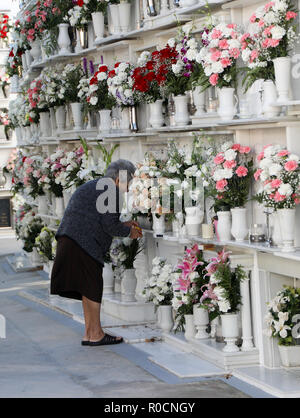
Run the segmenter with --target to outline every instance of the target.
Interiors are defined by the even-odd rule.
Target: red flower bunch
[[[8,33],[10,29],[9,18],[10,17],[6,14],[1,14],[0,17],[0,38],[3,39],[7,40],[8,36]]]

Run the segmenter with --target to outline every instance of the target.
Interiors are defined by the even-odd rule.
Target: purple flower
[[[185,68],[187,69],[185,70],[192,70],[193,67],[192,64],[188,63],[190,64],[187,64]]]
[[[181,51],[182,54],[186,54],[187,50],[184,48],[182,48]]]
[[[183,76],[189,78],[190,77],[190,73],[185,72],[184,74],[183,72]]]
[[[186,64],[188,63],[188,59],[185,57],[181,60]]]
[[[93,62],[91,59],[89,62],[90,71],[91,75],[93,75],[95,71]]]
[[[87,64],[87,59],[85,56],[83,59],[83,68],[86,75],[88,75]]]

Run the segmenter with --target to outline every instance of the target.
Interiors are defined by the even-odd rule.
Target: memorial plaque
[[[10,198],[1,198],[0,201],[0,228],[3,227],[11,227],[11,211]]]

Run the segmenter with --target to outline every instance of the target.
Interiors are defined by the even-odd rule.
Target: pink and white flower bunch
[[[251,148],[248,146],[243,146],[240,144],[231,144],[230,142],[224,144],[221,151],[213,158],[212,177],[211,185],[212,187],[212,195],[214,195],[217,200],[230,208],[244,206],[248,198],[253,161],[251,155]]]
[[[274,209],[293,208],[300,203],[300,176],[299,157],[280,145],[267,145],[257,157],[258,167],[254,174],[254,178],[261,185],[256,195],[256,199],[261,203],[268,207],[273,207]]]
[[[204,46],[200,51],[196,57],[197,62],[203,65],[205,75],[208,79],[209,85],[221,87],[234,87],[236,79],[236,63],[241,54],[240,31],[235,23],[228,24],[224,23],[219,23],[207,31],[202,31],[202,43]]]
[[[137,104],[138,99],[132,88],[134,83],[133,75],[134,67],[132,64],[124,62],[119,62],[115,64],[114,69],[108,72],[107,84],[108,86],[108,91],[115,99],[118,105],[125,107],[132,106]]]

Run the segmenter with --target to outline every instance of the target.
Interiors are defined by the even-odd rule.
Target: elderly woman
[[[103,288],[102,270],[104,265],[104,258],[110,247],[113,237],[129,237],[133,239],[142,237],[141,230],[136,222],[129,222],[121,223],[120,218],[121,198],[123,193],[128,191],[128,185],[135,171],[134,165],[126,160],[119,160],[110,164],[103,178],[90,181],[78,188],[72,197],[69,203],[56,235],[57,242],[57,251],[51,277],[51,293],[64,297],[82,300],[85,323],[85,334],[81,343],[88,346],[95,346],[120,343],[124,340],[120,337],[114,337],[103,332],[100,321],[100,311]]]

